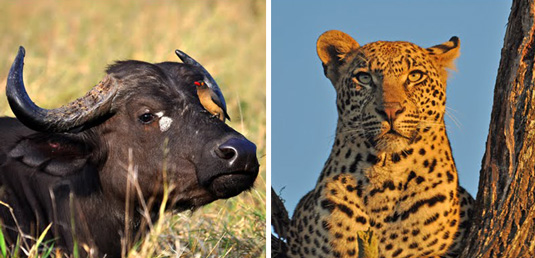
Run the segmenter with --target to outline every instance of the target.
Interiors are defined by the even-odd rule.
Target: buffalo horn
[[[7,98],[13,112],[22,123],[33,130],[44,132],[66,132],[78,130],[82,130],[88,127],[99,118],[109,113],[113,97],[118,87],[113,78],[106,76],[103,80],[84,96],[64,106],[54,109],[44,109],[37,106],[29,97],[25,89],[23,78],[23,67],[24,63],[25,49],[21,46],[9,72],[6,89]]]
[[[220,100],[214,100],[223,110],[225,113],[225,115],[228,119],[226,104],[223,94],[219,87],[213,78],[207,70],[199,63],[188,55],[182,51],[177,49],[178,50],[175,50],[176,55],[186,64],[195,66],[200,68],[205,78],[205,82],[210,89],[214,92],[219,99]]]

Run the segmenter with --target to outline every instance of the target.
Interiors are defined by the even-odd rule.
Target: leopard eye
[[[416,70],[411,72],[410,72],[408,76],[408,82],[413,83],[415,83],[421,81],[424,77],[424,73],[422,71]]]
[[[361,72],[357,73],[355,77],[356,77],[357,81],[361,84],[366,85],[370,85],[372,81],[372,76],[368,73],[364,72]]]

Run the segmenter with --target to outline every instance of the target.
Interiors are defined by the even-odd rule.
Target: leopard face
[[[394,42],[378,41],[360,47],[356,44],[346,52],[342,52],[347,45],[342,46],[332,45],[325,48],[324,57],[328,56],[324,61],[325,72],[334,85],[337,92],[337,106],[341,128],[340,132],[351,138],[365,139],[380,152],[394,152],[403,150],[416,140],[422,131],[428,131],[443,126],[443,117],[445,113],[445,98],[447,74],[444,68],[451,67],[451,61],[458,56],[459,39],[454,36],[451,40],[441,45],[426,49],[408,42]],[[446,55],[449,59],[445,60]]]

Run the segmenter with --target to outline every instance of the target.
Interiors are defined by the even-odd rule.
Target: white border
[[[266,257],[271,257],[271,156],[271,103],[272,105],[271,96],[271,0],[267,0],[266,3]]]

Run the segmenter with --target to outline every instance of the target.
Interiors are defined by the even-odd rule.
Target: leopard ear
[[[460,54],[460,41],[458,37],[454,36],[448,41],[444,43],[428,48],[427,49],[430,55],[434,57],[438,64],[443,68],[455,69],[454,61]]]
[[[348,53],[358,48],[359,48],[359,44],[350,36],[343,32],[336,30],[325,31],[318,39],[317,44],[317,53],[323,64],[325,74],[329,77],[329,71],[331,67],[335,68],[342,64],[344,59]]]

